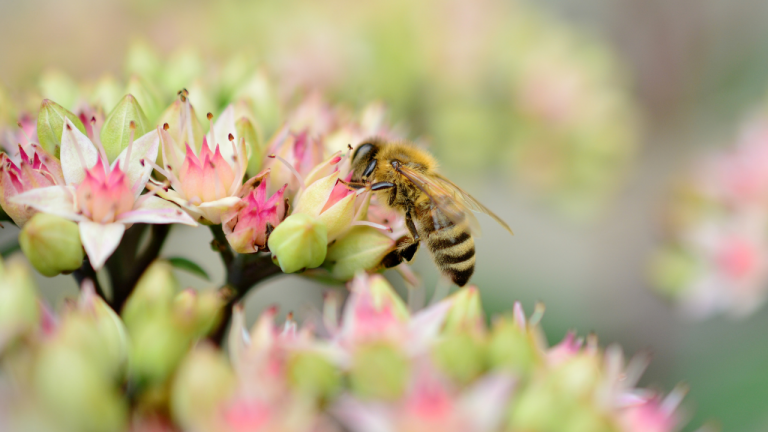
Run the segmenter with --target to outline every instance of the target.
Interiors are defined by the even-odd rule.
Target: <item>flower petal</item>
[[[145,186],[153,169],[149,163],[142,163],[143,158],[154,163],[157,158],[159,147],[159,134],[157,130],[153,130],[134,141],[131,150],[131,160],[126,162],[128,148],[124,149],[119,155],[117,159],[111,165],[112,170],[119,163],[121,168],[126,174],[128,183],[131,187],[134,194],[134,198],[138,198]]]
[[[94,270],[99,270],[119,245],[125,230],[125,225],[122,223],[100,224],[89,220],[84,220],[79,223],[80,238]]]
[[[65,118],[65,126],[62,134],[60,156],[63,174],[66,184],[79,184],[85,177],[85,172],[94,166],[99,158],[98,151],[88,137],[84,134],[67,118]]]
[[[145,200],[133,210],[122,214],[118,216],[117,221],[125,224],[136,223],[159,224],[179,223],[197,227],[197,223],[186,213],[173,203],[154,196],[143,199]]]
[[[220,224],[223,213],[240,202],[240,198],[230,196],[218,200],[201,203],[201,204],[195,207],[202,213],[207,220],[214,224]]]
[[[304,213],[311,216],[316,217],[320,214],[331,194],[337,182],[339,175],[338,171],[333,173],[310,184],[299,196],[294,213]]]
[[[501,373],[493,373],[477,380],[470,388],[466,390],[460,401],[460,407],[472,424],[472,430],[481,432],[497,430],[500,424],[504,419],[505,409],[508,405],[515,381],[511,376]]]
[[[429,342],[434,340],[440,331],[453,303],[453,298],[448,298],[436,304],[420,311],[413,316],[408,324],[411,339],[408,343],[406,350],[413,355],[417,355],[429,349]]]
[[[48,187],[33,189],[11,198],[12,203],[29,206],[39,211],[59,216],[76,221],[84,220],[85,218],[78,213],[75,203],[75,191],[73,186],[50,186]]]
[[[213,127],[215,136],[209,131],[206,137],[207,144],[211,151],[215,153],[217,143],[224,159],[231,167],[236,168],[237,164],[234,158],[235,154],[234,149],[228,138],[231,133],[235,138],[236,145],[239,138],[236,131],[235,114],[234,105],[229,105],[216,120]]]

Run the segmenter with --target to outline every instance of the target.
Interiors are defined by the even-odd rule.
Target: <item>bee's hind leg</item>
[[[397,241],[396,248],[385,256],[382,261],[382,267],[387,268],[392,268],[404,262],[409,262],[414,258],[419,246],[419,242],[415,242],[410,236],[404,236]]]

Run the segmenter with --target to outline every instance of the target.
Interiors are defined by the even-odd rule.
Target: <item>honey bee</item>
[[[478,211],[489,215],[508,231],[513,232],[505,222],[467,193],[437,172],[437,163],[430,154],[407,142],[389,142],[375,137],[365,141],[356,147],[351,158],[352,177],[349,186],[355,188],[370,187],[380,202],[403,213],[411,238],[405,237],[399,240],[395,249],[382,260],[385,267],[393,267],[404,261],[412,261],[421,241],[425,241],[439,270],[460,287],[466,285],[473,273],[475,265],[475,252],[473,232],[477,233],[479,224],[471,211]]]

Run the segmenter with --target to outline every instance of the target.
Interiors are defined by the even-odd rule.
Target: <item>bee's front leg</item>
[[[420,240],[420,237],[413,221],[412,214],[412,209],[409,208],[405,215],[405,219],[406,225],[414,240],[417,244]]]

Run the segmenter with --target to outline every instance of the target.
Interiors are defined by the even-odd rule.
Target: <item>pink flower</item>
[[[287,204],[284,199],[284,195],[287,184],[267,198],[268,172],[257,177],[261,179],[257,187],[242,199],[239,203],[222,216],[222,226],[228,241],[237,253],[253,253],[265,249],[269,232],[277,226],[285,218],[287,210]]]
[[[621,415],[619,420],[623,430],[627,432],[673,432],[679,430],[678,426],[680,422],[679,415],[676,410],[685,393],[684,387],[678,387],[662,400],[659,396],[653,396],[648,398],[643,402],[625,409]]]
[[[461,393],[454,388],[441,376],[436,373],[434,367],[423,359],[412,376],[410,389],[402,400],[393,403],[365,402],[349,396],[342,397],[332,409],[333,414],[346,426],[355,432],[365,432],[374,430],[382,432],[406,432],[439,431],[451,432],[472,431],[480,432],[497,430],[504,418],[505,409],[509,401],[513,386],[513,378],[504,374],[493,374],[480,379]]]
[[[64,184],[64,181],[60,161],[48,153],[36,144],[29,144],[26,150],[19,144],[19,161],[18,165],[12,161],[10,157],[4,153],[0,154],[0,204],[6,212],[18,226],[22,226],[35,212],[34,208],[12,202],[12,198],[22,193],[33,189]],[[26,153],[31,150],[31,154]]]
[[[326,320],[325,324],[332,335],[333,344],[338,351],[339,358],[343,358],[352,354],[358,345],[373,342],[385,341],[401,348],[409,357],[427,352],[437,339],[455,298],[448,298],[436,304],[421,310],[412,315],[403,301],[383,276],[377,274],[371,275],[361,273],[348,284],[351,293],[347,301],[339,324]],[[337,309],[333,304],[327,304],[326,308],[333,310]],[[326,302],[333,302],[335,298],[329,297]]]
[[[204,140],[199,155],[195,153],[189,142],[185,143],[186,152],[182,154],[181,147],[177,145],[170,133],[164,129],[160,131],[162,144],[162,156],[164,167],[153,165],[156,170],[170,181],[171,190],[163,190],[158,182],[152,183],[151,190],[157,190],[158,195],[175,203],[185,209],[190,216],[203,223],[218,224],[222,222],[222,215],[240,202],[240,198],[249,191],[249,186],[242,183],[247,168],[247,152],[244,139],[238,137],[236,132],[234,107],[229,105],[211,128]],[[181,117],[182,137],[188,136],[183,131],[193,128],[188,117]]]
[[[305,187],[305,181],[309,181],[308,177],[313,170],[326,160],[325,151],[321,140],[313,137],[305,130],[298,133],[288,132],[287,126],[276,134],[268,148],[268,154],[274,154],[278,158],[268,158],[263,166],[270,169],[270,177],[273,185],[288,184],[288,189],[292,194]],[[329,167],[325,175],[329,174],[333,167]]]
[[[94,269],[100,269],[119,244],[126,228],[134,223],[148,223],[159,224],[178,223],[197,225],[193,220],[172,203],[156,197],[154,193],[141,196],[151,172],[150,161],[156,160],[159,143],[159,131],[152,131],[130,143],[110,166],[102,146],[97,147],[67,119],[61,145],[61,166],[65,185],[57,185],[29,190],[13,198],[14,203],[31,207],[39,211],[58,215],[78,222],[82,243]]]

